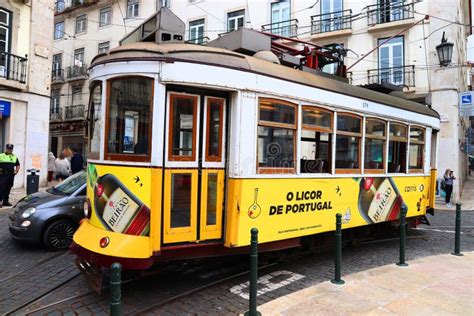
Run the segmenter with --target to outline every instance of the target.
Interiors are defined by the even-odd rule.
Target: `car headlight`
[[[27,209],[23,211],[22,216],[24,219],[28,218],[36,212],[36,208],[32,207],[31,207],[27,208]]]
[[[24,227],[29,227],[31,223],[29,220],[24,220],[26,221],[22,222],[21,226]]]

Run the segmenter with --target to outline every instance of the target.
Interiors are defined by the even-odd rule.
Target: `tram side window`
[[[336,149],[336,169],[339,169],[339,173],[358,173],[360,170],[360,143],[362,134],[361,133],[361,118],[353,115],[343,114],[338,114],[337,119]]]
[[[169,160],[180,161],[194,161],[196,153],[196,136],[197,102],[197,97],[195,96],[172,94],[170,97],[170,119],[169,126],[170,130],[169,147]]]
[[[385,155],[386,133],[386,123],[382,121],[374,119],[367,119],[366,122],[365,147],[364,166],[365,170],[369,173],[383,172],[385,166],[384,159]]]
[[[109,158],[116,154],[131,156],[146,155],[145,160],[149,160],[150,150],[149,146],[151,130],[151,108],[153,97],[153,79],[133,77],[131,78],[123,78],[111,80],[109,87],[108,111],[107,152]],[[126,156],[121,158],[126,159]]]
[[[333,117],[332,112],[308,106],[304,106],[302,109],[302,119],[301,144],[301,152],[300,167],[301,173],[331,173],[331,151],[332,129],[332,123]]]
[[[207,126],[206,157],[206,161],[220,162],[222,154],[223,112],[223,107],[224,99],[210,98],[207,101]]]
[[[424,142],[425,144],[424,137],[425,133],[423,128],[410,127],[410,135],[409,158],[409,168],[410,172],[423,172]]]
[[[101,82],[94,82],[92,86],[91,93],[89,101],[88,120],[89,127],[88,131],[89,143],[89,158],[95,159],[99,159],[100,148],[101,142],[101,133],[102,119],[101,115],[102,93],[102,87]]]
[[[295,156],[296,115],[296,105],[284,101],[273,99],[259,99],[259,106],[258,141],[258,159],[257,164],[259,173],[294,173],[295,169],[294,156]]]
[[[388,167],[388,172],[393,173],[406,173],[407,132],[407,127],[403,125],[395,123],[390,123],[389,144]]]

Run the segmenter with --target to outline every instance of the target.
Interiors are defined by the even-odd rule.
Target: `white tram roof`
[[[99,64],[135,60],[151,60],[178,61],[199,63],[251,72],[288,81],[318,88],[325,90],[375,102],[433,117],[440,118],[438,112],[422,104],[397,97],[352,85],[338,80],[276,64],[254,57],[219,48],[190,44],[175,43],[171,44],[157,44],[153,42],[139,42],[116,47],[107,53],[98,55],[92,60],[91,68]]]

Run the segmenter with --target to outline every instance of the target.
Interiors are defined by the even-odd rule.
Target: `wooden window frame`
[[[104,159],[107,160],[127,161],[134,162],[151,162],[152,144],[153,116],[154,94],[155,81],[154,78],[142,76],[121,76],[107,80],[106,110],[105,117],[105,126],[104,151]],[[110,153],[108,152],[109,130],[110,124],[109,120],[111,85],[113,81],[128,79],[132,79],[134,78],[150,80],[152,81],[151,90],[151,98],[149,120],[148,142],[149,154],[122,154]]]
[[[293,168],[269,167],[259,167],[258,158],[258,149],[257,151],[256,158],[257,174],[296,174],[296,139],[298,128],[298,105],[290,102],[278,99],[272,98],[258,98],[258,111],[257,134],[257,149],[258,147],[258,127],[260,126],[281,128],[293,130]],[[266,121],[260,121],[260,109],[262,101],[269,102],[273,102],[293,107],[294,111],[294,124],[289,124]]]
[[[205,162],[222,162],[222,157],[223,128],[224,122],[223,123],[224,104],[224,99],[211,97],[207,97],[206,108],[206,135]],[[210,156],[208,155],[210,143],[209,139],[210,135],[210,118],[211,120],[210,114],[211,102],[218,102],[220,110],[219,117],[219,122],[220,122],[219,126],[218,141],[218,156]]]
[[[364,149],[366,148],[366,143],[367,145],[366,139],[378,140],[382,140],[383,142],[383,149],[382,162],[383,168],[381,169],[377,169],[365,168],[365,165],[364,168],[364,172],[370,174],[381,174],[385,173],[386,165],[385,157],[386,153],[387,131],[387,122],[383,120],[374,118],[366,118],[365,121],[365,125],[366,129],[365,132],[364,145]],[[384,126],[384,136],[378,136],[370,134],[367,133],[367,121],[376,121],[382,123]],[[365,149],[364,152],[364,165],[365,163]]]
[[[407,161],[408,169],[408,173],[423,173],[424,171],[425,147],[426,132],[426,128],[417,126],[413,126],[413,129],[421,130],[422,132],[422,139],[424,140],[412,140],[410,136],[410,133],[412,129],[411,125],[408,131],[409,144],[408,145],[408,157]],[[410,168],[410,146],[413,144],[418,145],[422,145],[421,158],[422,163],[422,167],[421,169],[415,168]]]
[[[88,116],[87,119],[89,126],[87,126],[86,131],[88,140],[88,144],[89,158],[92,159],[100,159],[101,145],[101,141],[99,138],[99,151],[92,151],[91,147],[92,141],[91,125],[95,124],[95,114],[97,111],[94,104],[94,111],[92,111],[93,98],[92,96],[94,89],[98,86],[100,86],[101,96],[100,94],[101,106],[101,112],[102,110],[102,98],[104,91],[103,82],[99,80],[95,80],[89,83],[91,87],[89,95]],[[101,136],[102,131],[98,134]],[[93,118],[92,120],[89,118]]]
[[[363,117],[350,113],[338,113],[338,117],[341,116],[350,116],[359,119],[360,123],[360,133],[349,132],[345,131],[339,131],[337,125],[336,121],[336,128],[334,140],[336,147],[336,152],[334,156],[334,160],[336,161],[337,151],[337,137],[338,135],[358,137],[358,144],[359,148],[358,159],[359,168],[348,169],[335,167],[335,174],[361,174],[362,151],[361,142],[363,134],[362,132],[363,124]]]
[[[387,137],[388,137],[388,141],[389,147],[391,141],[399,142],[403,142],[406,143],[407,149],[409,152],[409,126],[402,123],[396,122],[390,122],[390,124]],[[390,133],[390,128],[394,125],[398,125],[404,127],[406,130],[406,137],[395,136],[391,136]],[[387,167],[387,173],[394,174],[400,174],[398,173],[407,174],[407,170],[409,163],[409,159],[408,154],[409,153],[405,152],[406,167],[405,170],[398,172],[389,172]],[[387,166],[388,164],[388,159],[387,161]]]
[[[197,147],[196,149],[197,125],[198,107],[197,105],[198,101],[198,97],[194,95],[190,95],[174,93],[170,93],[169,97],[170,99],[169,123],[168,130],[168,161],[178,161],[182,162],[186,161],[190,161],[192,162],[196,160],[196,155]],[[193,100],[193,113],[194,111],[193,119],[193,123],[192,152],[191,156],[185,156],[173,155],[172,141],[173,137],[173,127],[174,119],[173,121],[174,111],[174,101],[176,98],[185,99],[189,99]]]

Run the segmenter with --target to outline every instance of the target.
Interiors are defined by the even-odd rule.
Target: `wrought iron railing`
[[[83,66],[71,66],[67,68],[67,78],[70,79],[82,77],[87,77],[87,66],[85,65],[81,65]]]
[[[24,58],[7,52],[0,52],[0,76],[8,80],[12,80],[17,81],[21,83],[26,83],[27,65],[28,59],[26,54]]]
[[[270,33],[286,37],[296,37],[298,34],[298,20],[296,19],[293,19],[289,20],[267,24],[261,26],[261,30],[264,32]]]
[[[391,3],[372,5],[367,7],[368,21],[368,25],[372,25],[385,23],[403,20],[410,19],[414,17],[414,3],[405,3],[395,2]]]
[[[53,69],[52,72],[52,82],[64,82],[64,70],[62,69]]]
[[[84,105],[74,105],[70,106],[66,106],[65,109],[65,120],[81,119],[85,118],[85,109]]]
[[[207,45],[210,40],[210,38],[206,36],[202,37],[187,40],[187,41],[184,42],[186,43],[202,45]]]
[[[415,65],[408,65],[404,66],[395,67],[374,69],[368,70],[368,83],[371,84],[377,83],[379,84],[386,83],[398,86],[415,87]]]
[[[51,108],[50,111],[50,121],[62,121],[62,116],[63,118],[62,112],[63,114],[62,108]]]
[[[68,11],[77,7],[88,4],[96,3],[99,1],[97,0],[72,0],[67,2],[64,0],[57,0],[55,3],[55,13],[60,13],[64,11]]]
[[[346,75],[347,80],[348,78],[348,83],[351,84],[353,83],[353,73],[351,72],[347,72]]]
[[[311,34],[317,34],[336,31],[346,29],[352,29],[352,9],[347,10],[339,11],[323,14],[311,16]]]

